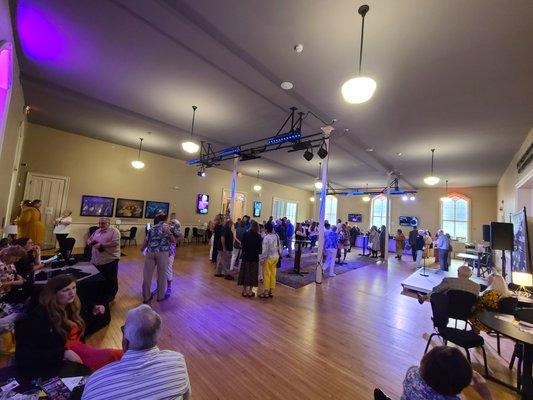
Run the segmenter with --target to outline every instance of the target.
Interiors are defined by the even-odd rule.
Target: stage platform
[[[457,277],[457,273],[456,269],[449,271],[441,271],[440,269],[430,268],[426,268],[425,272],[428,276],[427,277],[420,275],[424,269],[417,270],[403,281],[400,283],[404,289],[421,293],[428,293],[446,277]],[[485,279],[472,276],[470,279],[480,284],[483,291],[486,288],[487,284]]]

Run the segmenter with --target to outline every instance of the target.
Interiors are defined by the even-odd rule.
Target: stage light
[[[202,166],[197,172],[197,175],[200,177],[206,177],[207,175],[206,170],[205,172],[205,167]]]
[[[298,131],[293,131],[295,132],[291,132],[273,137],[267,141],[267,145],[280,144],[280,143],[298,141],[301,137],[301,133]]]
[[[402,198],[403,201],[408,201],[408,196],[407,195],[403,195]]]
[[[314,155],[312,151],[312,147],[308,148],[307,148],[303,155],[304,159],[308,161],[311,161],[313,159]]]
[[[323,141],[318,151],[317,150],[317,155],[322,159],[323,159],[328,155],[328,151],[327,150],[325,141]]]
[[[412,201],[415,201],[416,199],[414,195],[411,195],[409,199]]]

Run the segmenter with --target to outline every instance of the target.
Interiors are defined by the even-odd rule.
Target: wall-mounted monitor
[[[165,202],[150,201],[146,201],[145,212],[145,218],[154,218],[157,214],[161,213],[167,215],[169,215],[169,203]]]
[[[262,202],[258,201],[254,201],[253,210],[253,217],[259,217],[261,216],[262,206]]]
[[[114,198],[97,196],[87,195],[82,195],[80,214],[80,216],[112,217],[113,213],[114,205]]]
[[[400,216],[399,219],[399,225],[402,226],[408,226],[415,227],[419,225],[419,222],[417,217],[413,216]]]
[[[197,199],[197,211],[195,211],[199,214],[206,214],[208,213],[209,203],[209,195],[205,194],[198,194]]]
[[[349,222],[360,223],[362,222],[362,214],[357,214],[352,213],[348,214],[348,220]]]
[[[116,209],[115,213],[115,217],[120,218],[142,218],[143,214],[144,205],[144,201],[140,200],[126,199],[118,198],[117,201]]]

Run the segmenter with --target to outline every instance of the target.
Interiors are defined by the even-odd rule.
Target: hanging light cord
[[[192,106],[193,111],[193,115],[191,129],[191,138],[192,138],[194,131],[195,119],[195,115],[197,108],[197,106]]]
[[[140,142],[138,154],[138,160],[140,160],[140,156],[142,147],[143,138],[140,138]]]
[[[361,34],[360,44],[359,63],[359,75],[361,75],[362,63],[363,46],[364,40],[364,29],[365,17],[369,9],[368,5],[363,5],[359,7],[358,12],[362,17]]]

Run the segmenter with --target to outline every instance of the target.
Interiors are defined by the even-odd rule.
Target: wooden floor
[[[380,387],[394,399],[399,399],[406,370],[409,366],[418,364],[432,328],[429,304],[420,305],[412,298],[401,294],[400,282],[413,272],[413,263],[391,259],[388,265],[374,264],[328,279],[321,285],[312,284],[300,289],[277,286],[273,300],[243,299],[235,282],[213,277],[213,265],[207,260],[208,248],[202,245],[186,245],[179,248],[174,267],[175,275],[172,298],[162,303],[154,302],[153,306],[161,315],[164,323],[160,347],[179,351],[185,355],[190,375],[193,400],[238,399],[372,399],[374,387]],[[106,347],[120,347],[122,326],[126,310],[140,304],[143,257],[137,248],[130,247],[123,250],[129,255],[122,258],[119,269],[120,290],[112,309],[113,318],[110,326],[91,337],[88,344]],[[494,338],[487,338],[490,369],[505,380],[515,379],[506,367],[513,346],[509,341],[504,344],[503,358],[496,355]],[[500,386],[490,383],[495,399],[518,399],[517,395]],[[474,367],[481,372],[481,354],[474,351]],[[467,389],[465,398],[478,399],[477,395]]]

